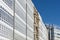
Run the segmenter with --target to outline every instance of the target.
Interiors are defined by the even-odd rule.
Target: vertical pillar
[[[28,22],[27,17],[27,0],[26,1],[26,40],[27,40],[27,20]]]
[[[14,37],[15,33],[14,34],[15,26],[15,0],[13,0],[13,16],[14,14],[13,19],[13,40],[16,40],[14,39],[15,35]]]

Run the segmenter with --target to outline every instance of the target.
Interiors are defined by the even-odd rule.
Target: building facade
[[[34,13],[35,13],[35,10],[36,10],[33,3],[32,3],[32,0],[0,0],[0,40],[35,40],[36,37],[36,40],[47,40],[47,38],[48,36],[47,36],[47,30],[46,27],[44,25],[43,21],[41,20],[40,14],[38,13],[38,11],[36,11],[37,12],[36,15],[37,15],[37,18],[36,19],[37,21],[36,21],[36,25],[34,23],[35,22],[35,19],[34,19]],[[35,34],[35,31],[36,31],[36,34]],[[37,27],[36,26],[37,25]],[[44,35],[46,35],[44,36]],[[35,17],[36,17],[36,16]],[[35,30],[36,29],[36,30]],[[42,32],[41,32],[42,31]],[[41,33],[41,34],[40,33]],[[43,37],[42,37],[43,36]],[[46,37],[45,37],[46,36]]]
[[[48,40],[48,31],[41,17],[39,13],[38,12],[39,16],[39,40]]]
[[[23,40],[34,40],[34,36],[33,31],[34,33],[33,29],[34,30],[33,24],[34,22],[33,17],[34,7],[33,9],[34,6],[31,0],[0,0],[0,40],[20,40],[18,39]]]

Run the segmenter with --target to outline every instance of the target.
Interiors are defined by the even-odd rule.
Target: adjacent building
[[[56,26],[55,25],[54,32],[54,40],[60,40],[60,27]]]
[[[46,25],[48,32],[48,39],[50,40],[54,40],[54,29],[53,25],[47,24]]]
[[[56,26],[52,24],[53,25],[49,24],[46,24],[46,26],[48,30],[48,37],[49,35],[48,39],[51,40],[60,40],[60,27]]]

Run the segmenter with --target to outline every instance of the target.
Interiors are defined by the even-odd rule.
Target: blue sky
[[[32,0],[35,5],[35,6],[40,14],[41,14],[42,18],[44,22],[44,23],[51,24],[59,25],[60,27],[60,0]]]

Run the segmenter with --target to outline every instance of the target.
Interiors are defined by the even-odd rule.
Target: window
[[[2,0],[11,8],[13,8],[13,0]]]
[[[8,13],[10,12],[8,12],[3,8],[1,8],[0,11],[0,17],[1,15],[0,19],[7,24],[11,26],[13,26],[13,16]]]

